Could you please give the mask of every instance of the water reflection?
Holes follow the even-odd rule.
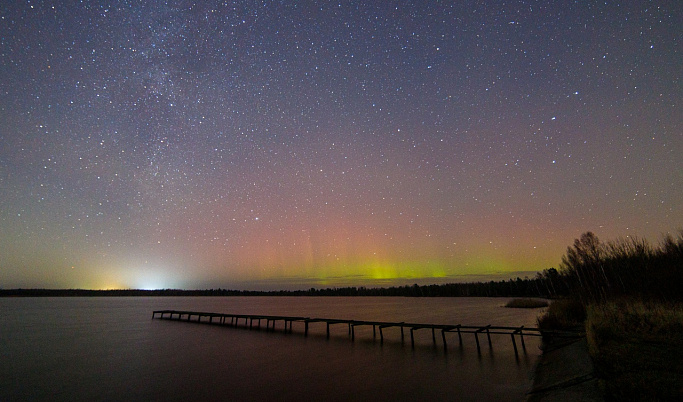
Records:
[[[538,345],[534,339],[526,339],[527,354],[520,349],[516,357],[509,335],[492,335],[492,348],[480,333],[479,352],[473,334],[462,334],[462,345],[456,332],[445,333],[448,347],[444,349],[440,333],[435,333],[436,345],[429,329],[414,330],[414,349],[407,329],[402,341],[399,328],[383,328],[383,343],[377,331],[366,325],[354,327],[353,341],[346,325],[331,325],[328,339],[325,324],[310,325],[308,336],[304,336],[304,323],[294,323],[291,333],[285,332],[281,324],[275,330],[198,324],[149,319],[152,310],[169,309],[315,317],[339,317],[345,319],[509,326],[533,325],[536,313],[502,308],[506,300],[498,299],[316,298],[181,298],[81,298],[0,300],[3,321],[0,327],[0,400],[151,400],[213,400],[230,399],[253,400],[275,399],[282,400],[318,399],[333,400],[418,399],[447,400],[521,400],[530,385],[530,374],[538,352]]]

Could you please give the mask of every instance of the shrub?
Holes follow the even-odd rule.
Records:
[[[549,307],[546,313],[542,315],[538,318],[538,328],[546,330],[572,330],[578,327],[583,327],[586,317],[586,309],[580,301],[575,299],[561,299],[552,302]]]
[[[681,300],[683,296],[680,290],[683,285],[683,231],[675,238],[668,235],[659,247],[653,247],[646,240],[633,237],[622,238],[604,244],[591,232],[586,232],[569,247],[561,262],[559,269],[560,276],[567,286],[568,290],[585,304],[605,301],[614,297],[629,296],[645,297],[661,300]]]

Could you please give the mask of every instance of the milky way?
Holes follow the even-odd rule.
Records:
[[[683,227],[683,146],[681,100],[683,2],[676,1],[606,2],[262,2],[26,2],[12,1],[0,9],[0,225],[0,287],[95,288],[239,288],[266,289],[430,283],[533,275],[535,271],[557,265],[566,246],[587,229],[606,240],[621,236],[640,236],[656,242]]]

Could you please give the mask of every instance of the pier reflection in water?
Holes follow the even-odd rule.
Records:
[[[285,333],[292,333],[293,322],[300,322],[304,324],[304,336],[308,335],[310,323],[326,323],[326,336],[330,337],[330,325],[341,324],[348,326],[348,335],[355,341],[355,328],[361,326],[371,326],[373,330],[373,339],[377,338],[377,332],[379,328],[380,342],[384,342],[383,328],[399,327],[400,329],[402,343],[405,338],[404,329],[408,328],[410,332],[411,347],[415,347],[414,331],[422,329],[427,329],[431,330],[433,344],[436,346],[436,331],[440,332],[444,350],[448,348],[446,333],[457,332],[460,347],[463,343],[462,334],[473,334],[476,342],[477,351],[481,352],[479,334],[486,335],[489,348],[492,348],[491,335],[509,335],[516,355],[518,355],[518,350],[516,338],[518,336],[523,350],[526,354],[526,348],[524,336],[542,336],[541,330],[537,328],[498,326],[487,325],[483,326],[453,325],[395,322],[371,321],[290,316],[254,315],[171,310],[153,310],[152,318],[165,319],[191,322],[195,316],[194,322],[223,325],[227,325],[235,327],[239,326],[240,320],[244,320],[244,326],[253,329],[256,322],[256,328],[260,329],[262,320],[266,322],[266,330],[275,330],[275,322],[283,321]],[[565,334],[556,334],[560,337]]]
[[[414,349],[409,341],[409,328],[405,328],[405,342],[401,342],[400,327],[374,328],[370,325],[353,325],[350,340],[348,324],[331,325],[328,339],[326,323],[310,322],[308,336],[304,336],[305,322],[292,322],[286,332],[282,321],[272,321],[261,330],[249,330],[242,319],[238,328],[215,325],[194,325],[150,318],[150,312],[165,309],[186,311],[233,312],[248,315],[311,317],[353,317],[357,322],[428,323],[443,325],[462,323],[484,326],[533,327],[539,311],[503,308],[508,299],[462,298],[228,297],[122,297],[114,298],[0,298],[0,400],[299,400],[303,398],[325,400],[429,399],[434,400],[521,400],[530,388],[533,367],[540,353],[538,338],[525,336],[526,354],[521,347],[517,357],[508,335],[492,335],[493,347],[489,349],[485,335],[479,334],[482,350],[478,353],[472,334],[463,334],[463,345],[459,345],[457,332],[446,332],[449,348],[445,352],[437,331],[436,344],[429,329],[413,330]]]

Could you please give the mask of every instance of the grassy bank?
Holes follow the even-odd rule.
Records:
[[[683,304],[651,303],[625,299],[590,305],[587,310],[586,328],[590,351],[593,358],[598,376],[603,380],[607,400],[620,401],[634,400],[643,401],[666,400],[683,400],[683,310]]]
[[[595,365],[596,373],[604,388],[607,401],[656,401],[683,400],[683,316],[683,303],[647,302],[631,298],[621,298],[614,300],[589,304],[586,308],[579,300],[567,299],[554,301],[538,321],[540,328],[558,330],[585,328],[590,353]]]
[[[560,299],[552,302],[546,312],[538,318],[538,327],[542,329],[553,330],[572,330],[581,329],[585,326],[586,310],[583,304],[574,299]]]
[[[675,237],[668,235],[657,247],[644,240],[631,237],[603,243],[591,232],[586,232],[567,249],[558,270],[547,270],[541,275],[552,289],[560,289],[566,298],[553,302],[538,322],[540,329],[585,329],[589,349],[597,375],[603,385],[607,401],[636,401],[683,400],[683,285],[683,230]]]

